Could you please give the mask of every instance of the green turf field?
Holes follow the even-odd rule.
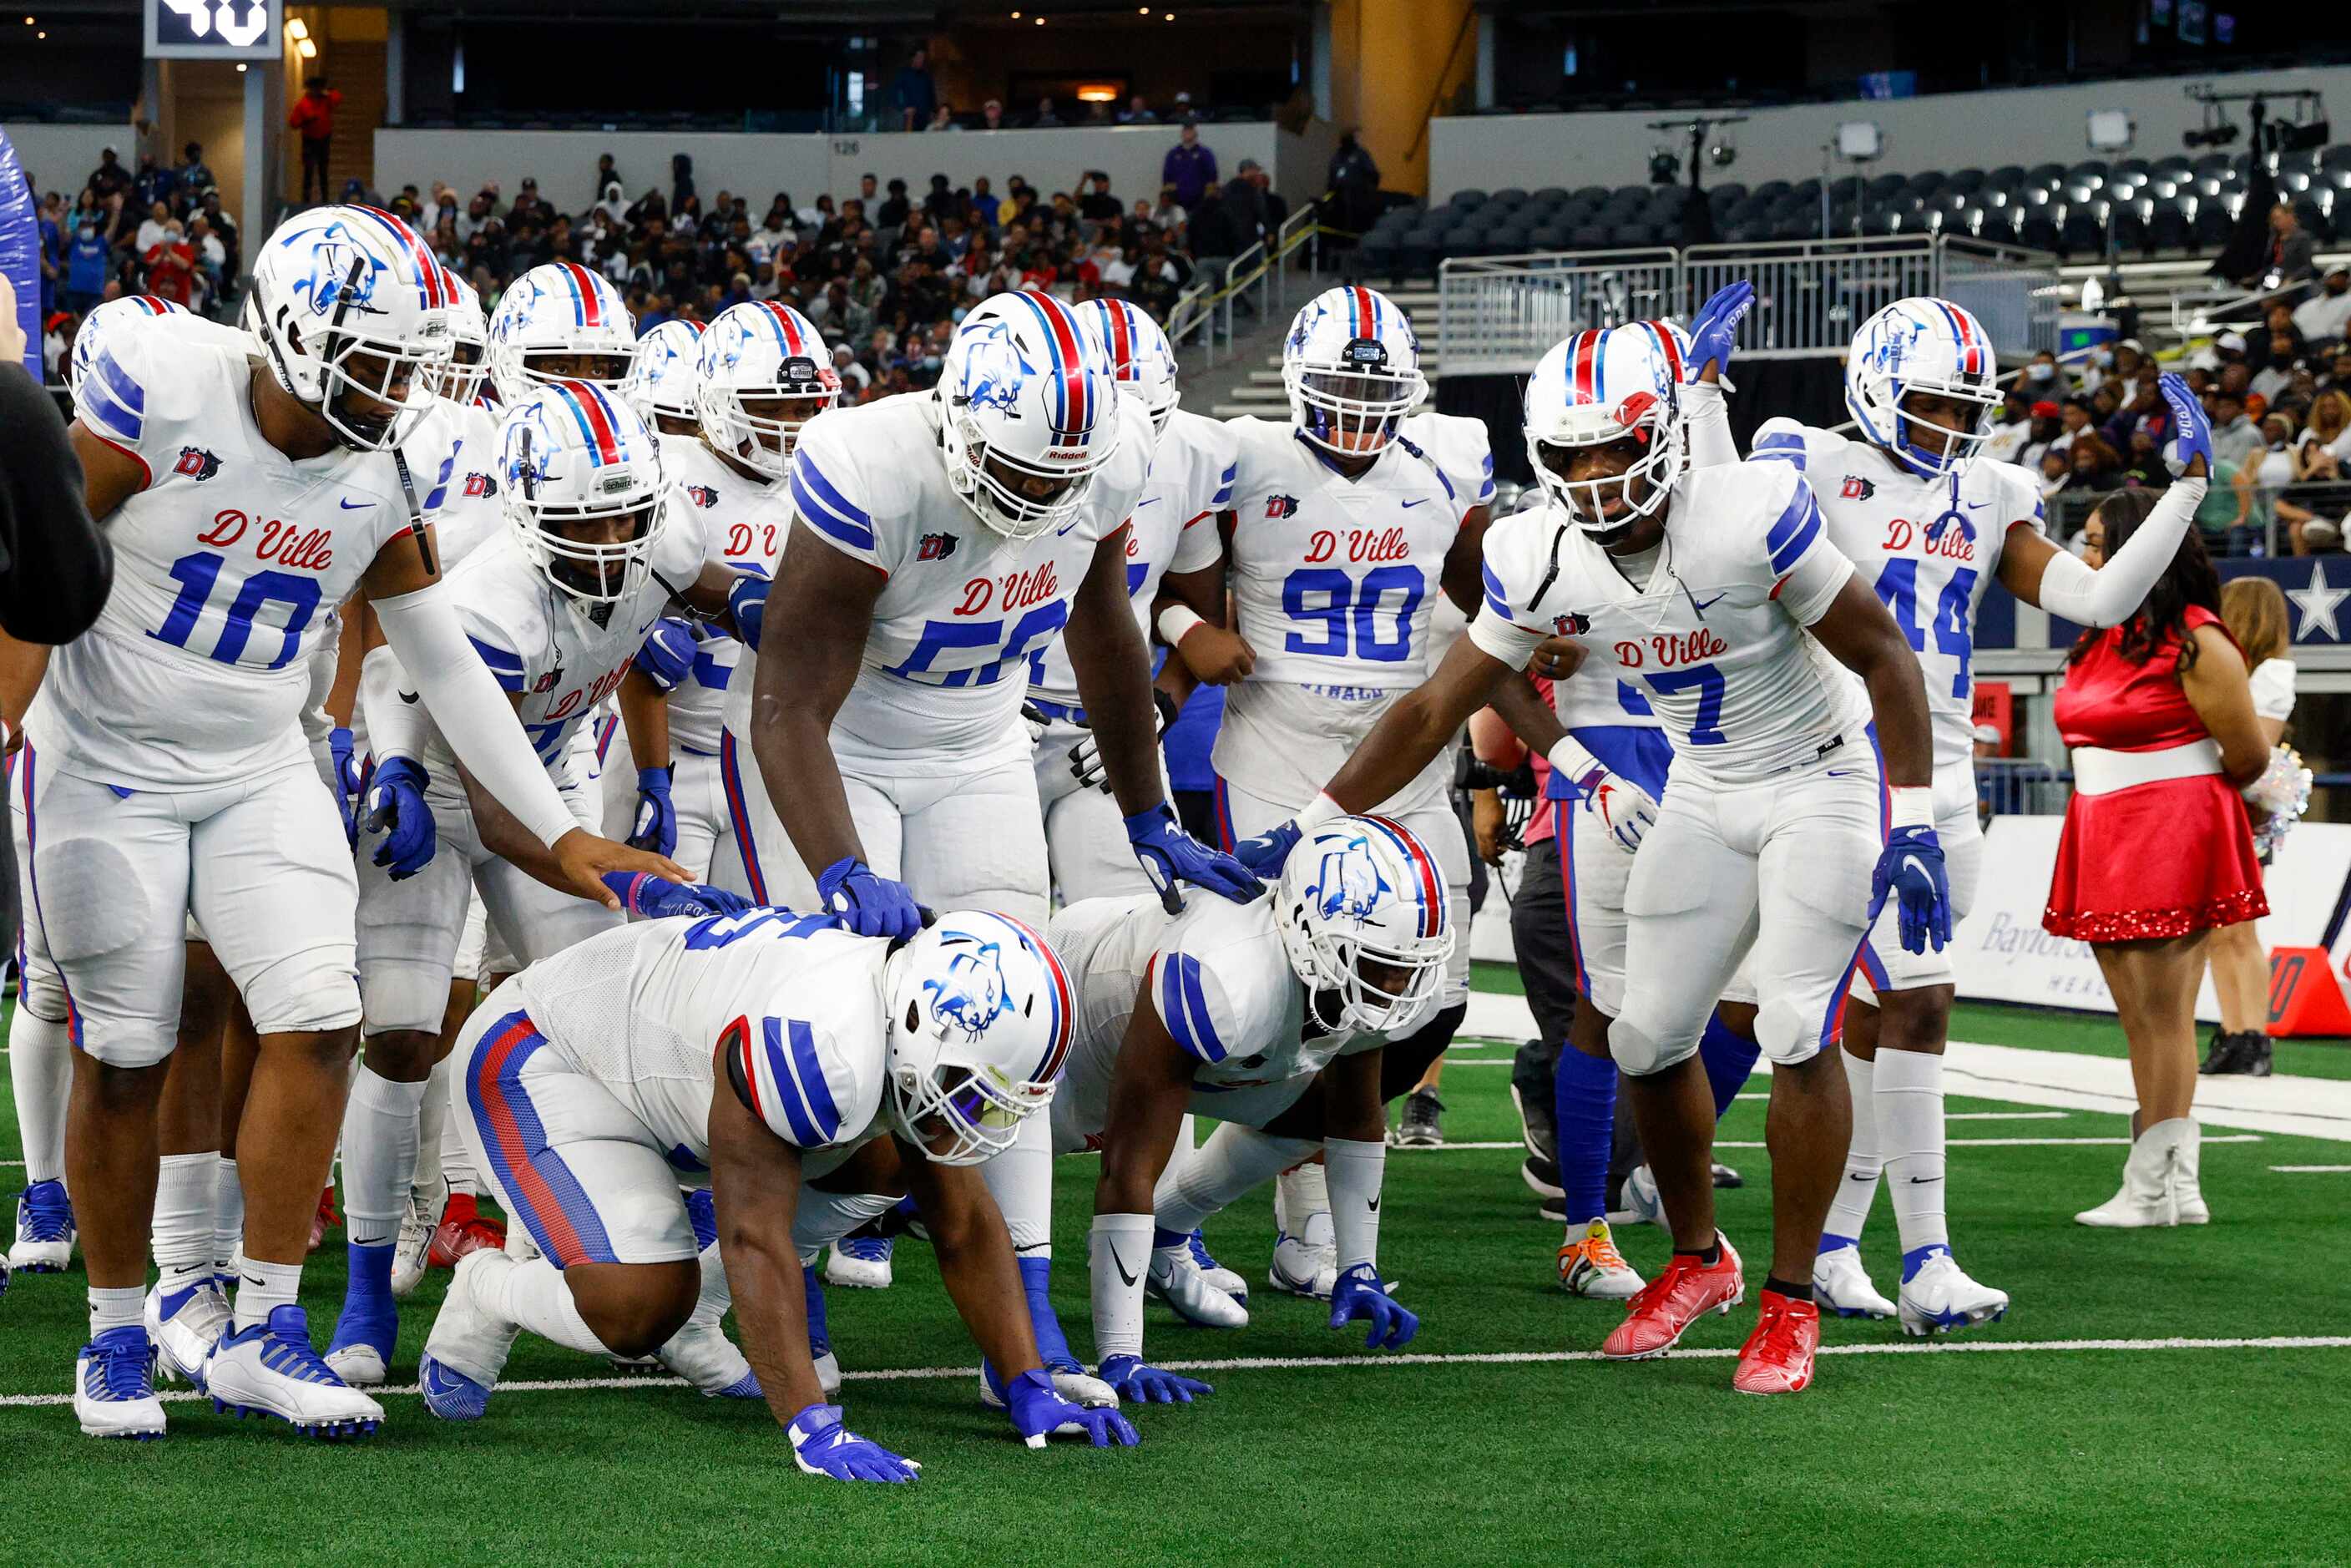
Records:
[[[2011,1315],[1948,1349],[1913,1349],[1890,1324],[1831,1324],[1815,1387],[1793,1399],[1741,1399],[1727,1385],[1752,1308],[1703,1324],[1668,1361],[1615,1367],[1589,1360],[1618,1309],[1566,1299],[1550,1282],[1556,1238],[1516,1174],[1515,1140],[1504,1048],[1458,1052],[1445,1080],[1449,1149],[1393,1155],[1381,1259],[1425,1327],[1406,1356],[1374,1357],[1323,1326],[1317,1308],[1259,1289],[1245,1333],[1190,1331],[1152,1308],[1153,1359],[1203,1364],[1218,1393],[1196,1407],[1139,1411],[1137,1450],[1029,1452],[975,1398],[969,1351],[921,1245],[901,1244],[896,1289],[831,1296],[852,1425],[928,1467],[914,1489],[858,1489],[799,1477],[763,1406],[707,1401],[674,1385],[605,1385],[605,1367],[526,1339],[484,1423],[444,1426],[410,1393],[389,1394],[387,1428],[361,1446],[334,1448],[183,1401],[162,1444],[102,1444],[80,1437],[63,1402],[85,1326],[80,1275],[21,1277],[0,1305],[0,1475],[12,1555],[24,1563],[175,1561],[228,1552],[253,1562],[1327,1563],[1676,1562],[2323,1563],[2351,1556],[2351,1174],[2280,1173],[2273,1165],[2351,1165],[2351,1144],[2280,1135],[2207,1145],[2203,1170],[2215,1225],[2159,1232],[2090,1232],[2069,1216],[2113,1192],[2123,1150],[2109,1145],[1966,1145],[1968,1138],[2122,1138],[2120,1115],[1953,1099],[1952,1220],[1970,1270],[2013,1293]],[[1969,1007],[1956,1037],[2095,1054],[2119,1053],[2112,1026],[2072,1016]],[[1094,1166],[1077,1157],[1060,1172],[1061,1314],[1082,1347],[1088,1310],[1081,1260]],[[1763,1152],[1734,1150],[1750,1185],[1722,1197],[1722,1223],[1759,1284],[1769,1248]],[[1270,1203],[1257,1198],[1211,1228],[1214,1249],[1259,1281],[1271,1246]],[[341,1254],[332,1243],[310,1270],[305,1299],[322,1344],[340,1293]],[[409,1382],[445,1274],[435,1274],[408,1312],[394,1376]],[[2280,1071],[2351,1077],[2351,1051],[2320,1044],[2281,1052]],[[1890,1213],[1882,1199],[1864,1245],[1889,1293],[1897,1259]],[[1742,1100],[1722,1130],[1729,1143],[1761,1140],[1763,1105]],[[1665,1238],[1645,1228],[1624,1237],[1636,1267],[1663,1262]],[[17,1158],[12,1107],[0,1100],[0,1160]]]

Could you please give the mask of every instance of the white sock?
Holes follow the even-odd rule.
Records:
[[[1309,1246],[1333,1245],[1335,1237],[1330,1216],[1326,1172],[1319,1158],[1281,1173],[1277,1187],[1277,1219],[1280,1229]],[[1302,1145],[1319,1155],[1319,1145]]]
[[[1143,1349],[1144,1280],[1153,1250],[1154,1217],[1141,1214],[1100,1214],[1093,1218],[1090,1232],[1091,1290],[1097,1364],[1119,1354],[1140,1356]]]
[[[350,1091],[343,1126],[342,1200],[348,1239],[355,1246],[387,1245],[395,1239],[417,1159],[420,1110],[427,1082],[395,1082],[363,1066]]]
[[[983,1178],[1004,1218],[1016,1253],[1022,1257],[1051,1258],[1051,1134],[1048,1117],[1031,1115],[1019,1125],[1013,1145],[986,1161],[981,1167]]]
[[[1874,1200],[1884,1165],[1879,1153],[1878,1130],[1874,1091],[1874,1064],[1839,1048],[1850,1092],[1853,1127],[1844,1175],[1824,1224],[1823,1250],[1857,1242]]]
[[[696,1305],[688,1320],[689,1325],[716,1325],[731,1307],[731,1296],[718,1245],[715,1242],[699,1254],[701,1283]]]
[[[1876,1061],[1876,1095],[1877,1129],[1907,1273],[1911,1258],[1922,1248],[1949,1245],[1946,1218],[1946,1134],[1944,1116],[1943,1058],[1938,1054],[1897,1050],[1881,1051]]]
[[[549,1341],[586,1354],[609,1356],[611,1353],[584,1323],[560,1270],[542,1256],[504,1270],[497,1283],[496,1300],[488,1304],[499,1316]]]
[[[209,1279],[213,1271],[217,1154],[207,1152],[162,1155],[160,1165],[151,1233],[152,1252],[160,1273],[159,1288],[167,1296]]]
[[[92,1340],[110,1329],[137,1325],[141,1323],[145,1291],[141,1286],[120,1288],[89,1288],[87,1292]]]
[[[459,1127],[459,1119],[471,1112],[460,1104],[455,1080],[453,1073],[447,1115],[441,1142],[441,1167],[451,1192],[480,1197],[482,1188],[478,1173],[475,1167],[472,1152]]]
[[[214,1198],[214,1261],[216,1271],[225,1274],[233,1272],[243,1233],[245,1202],[236,1159],[224,1155],[215,1156]]]
[[[419,1105],[419,1140],[411,1184],[417,1189],[429,1194],[437,1188],[444,1176],[444,1157],[450,1111],[450,1091],[455,1060],[454,1054],[435,1065],[425,1084],[425,1092]]]
[[[1277,1137],[1228,1122],[1218,1125],[1206,1144],[1194,1152],[1164,1202],[1157,1200],[1156,1221],[1160,1228],[1185,1235],[1200,1228],[1206,1218],[1319,1150],[1320,1145],[1308,1140]]]
[[[237,1333],[265,1323],[275,1307],[294,1304],[298,1299],[303,1264],[281,1264],[264,1262],[248,1258],[240,1265],[239,1282],[235,1303],[234,1326]]]
[[[64,1178],[64,1131],[71,1076],[71,1050],[67,1022],[39,1018],[26,1009],[20,999],[8,1032],[12,1087],[24,1155],[26,1185]]]

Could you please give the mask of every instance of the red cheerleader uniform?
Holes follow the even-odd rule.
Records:
[[[2184,695],[2179,674],[2179,643],[2159,650],[2144,664],[2128,663],[2119,652],[2123,628],[2104,631],[2089,652],[2071,667],[2053,704],[2056,724],[2072,751],[2075,787],[2067,810],[2043,924],[2051,934],[2094,943],[2179,936],[2240,922],[2269,913],[2244,802],[2221,773],[2219,748]],[[2222,625],[2220,616],[2194,605],[2187,610],[2187,630]]]

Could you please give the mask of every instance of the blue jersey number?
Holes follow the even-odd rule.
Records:
[[[239,664],[255,629],[256,618],[266,603],[285,605],[282,647],[265,669],[282,669],[292,660],[320,598],[319,583],[314,579],[264,570],[246,578],[228,606],[223,628],[208,657],[222,664]],[[178,559],[168,572],[182,587],[161,628],[147,634],[171,645],[184,647],[216,591],[225,560],[217,553],[200,551]]]
[[[1930,631],[1938,652],[1955,657],[1959,665],[1950,689],[1953,696],[1968,696],[1972,647],[1970,607],[1977,573],[1972,568],[1957,568],[1939,596],[1931,622],[1923,628],[1918,622],[1917,580],[1918,562],[1913,559],[1888,559],[1876,585],[1876,591],[1915,651],[1925,651]]]
[[[890,668],[888,674],[923,684],[953,687],[992,685],[1001,679],[1008,666],[1033,659],[1040,668],[1042,654],[1068,621],[1067,601],[1056,600],[1034,606],[1011,624],[1008,635],[1004,621],[967,622],[926,621],[922,636],[900,665]],[[930,666],[941,653],[953,649],[999,648],[997,657],[987,664],[935,672]]]
[[[763,909],[731,915],[710,916],[695,923],[687,932],[684,945],[688,950],[706,950],[727,946],[737,941],[757,936],[770,940],[803,938],[816,932],[840,929],[836,922],[827,915],[801,915],[789,910]]]
[[[1691,746],[1723,745],[1727,738],[1719,727],[1725,693],[1725,679],[1716,666],[1699,665],[1676,671],[1663,672],[1643,677],[1653,692],[1662,697],[1694,689],[1698,694],[1698,707],[1686,737]]]
[[[1284,637],[1286,652],[1377,662],[1403,662],[1410,656],[1412,618],[1424,594],[1424,577],[1418,570],[1402,565],[1374,568],[1358,582],[1343,570],[1330,568],[1302,568],[1290,573],[1282,585],[1283,611],[1295,622],[1322,628],[1319,638],[1291,631]],[[1383,619],[1393,619],[1383,636]]]

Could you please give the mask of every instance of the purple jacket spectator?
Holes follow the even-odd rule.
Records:
[[[1217,182],[1217,164],[1213,152],[1199,141],[1196,126],[1187,122],[1183,128],[1178,143],[1168,151],[1163,162],[1162,183],[1174,186],[1177,203],[1187,209],[1196,205],[1205,188]]]

